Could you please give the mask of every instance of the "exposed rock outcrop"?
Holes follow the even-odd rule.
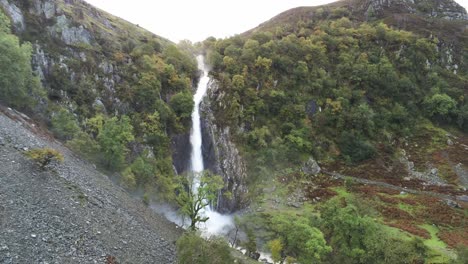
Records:
[[[457,175],[459,179],[460,185],[465,186],[463,187],[468,188],[468,169],[463,164],[459,163],[458,164],[454,166],[454,170]]]
[[[321,169],[316,160],[312,157],[310,157],[307,162],[305,162],[301,169],[303,173],[310,175],[316,176],[317,175],[320,173]]]
[[[247,174],[245,162],[241,156],[238,149],[231,139],[229,127],[222,128],[217,125],[213,114],[210,108],[210,101],[215,100],[214,96],[214,92],[217,88],[216,83],[210,82],[206,98],[201,104],[200,108],[202,115],[201,119],[203,147],[202,148],[204,159],[205,168],[223,177],[225,185],[219,198],[217,210],[222,213],[228,213],[243,208],[248,202],[247,198],[248,190],[246,183]]]
[[[7,0],[0,0],[0,5],[4,8],[5,12],[9,15],[13,23],[12,23],[15,30],[15,31],[20,32],[24,31],[26,27],[23,14],[20,8],[18,8],[15,4],[10,2]]]
[[[92,37],[89,31],[82,26],[84,25],[80,25],[77,27],[71,26],[71,23],[65,15],[61,15],[56,18],[57,22],[54,26],[48,28],[50,34],[55,38],[59,38],[68,45],[72,45],[85,44],[90,45],[92,41]]]
[[[178,175],[188,171],[189,167],[191,151],[190,134],[188,133],[175,135],[171,138],[172,158],[175,169]]]
[[[364,2],[367,6],[366,11],[366,17],[381,16],[386,12],[391,10],[396,11],[399,13],[403,13],[420,14],[425,16],[441,18],[449,20],[468,20],[468,16],[466,10],[454,1],[452,0],[435,1],[431,0],[372,0]]]
[[[438,176],[438,169],[433,167],[429,164],[427,165],[427,169],[423,172],[418,171],[414,166],[414,162],[410,161],[407,155],[405,150],[401,150],[400,157],[400,161],[406,168],[409,177],[412,178],[418,179],[426,182],[432,185],[442,185],[446,184],[446,182]]]
[[[40,0],[34,0],[31,6],[30,11],[31,12],[39,16],[40,16],[44,15],[46,19],[50,19],[55,16],[56,12],[56,6],[54,2],[55,1],[49,0],[42,1]]]

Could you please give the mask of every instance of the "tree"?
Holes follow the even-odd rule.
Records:
[[[281,240],[279,239],[275,239],[269,242],[268,243],[268,248],[270,249],[272,256],[272,258],[275,263],[277,262],[281,262],[282,258],[281,253],[283,249],[283,244]]]
[[[9,33],[9,22],[1,10],[0,13],[0,96],[0,102],[16,107],[30,107],[30,105],[37,101],[33,100],[43,96],[43,91],[38,78],[34,76],[31,66],[31,58],[32,48],[31,44],[26,42],[22,44],[20,44],[19,38]]]
[[[246,231],[247,241],[243,243],[243,245],[246,249],[246,255],[254,259],[258,259],[257,247],[257,243],[255,235],[252,229],[250,228],[249,227]]]
[[[100,147],[98,143],[88,134],[84,132],[78,132],[74,137],[72,140],[67,141],[67,146],[68,146],[80,154],[85,158],[89,160],[94,160],[98,156],[100,151]]]
[[[228,244],[223,238],[217,237],[211,237],[205,240],[205,239],[201,237],[196,232],[190,231],[183,234],[176,242],[177,252],[177,256],[180,263],[203,264],[234,263],[234,260],[230,253],[230,249]]]
[[[9,18],[0,10],[0,33],[10,33],[11,31],[11,23]]]
[[[295,257],[300,263],[312,263],[317,262],[324,258],[331,251],[331,247],[327,245],[323,233],[315,227],[311,226],[310,222],[305,217],[299,217],[286,214],[277,214],[272,217],[271,222],[271,228],[284,242],[284,255]]]
[[[129,150],[126,145],[130,142],[134,140],[133,128],[128,117],[124,115],[119,118],[118,117],[114,117],[105,121],[105,122],[97,137],[98,143],[100,144],[103,154],[103,158],[106,166],[110,169],[120,169],[124,162],[125,156]]]
[[[154,104],[160,97],[161,86],[161,82],[158,77],[154,72],[143,72],[140,74],[140,78],[137,85],[134,87],[132,101],[134,106],[137,111],[149,111]]]
[[[176,201],[180,207],[180,211],[182,214],[190,219],[190,230],[197,230],[197,224],[206,222],[209,218],[203,214],[203,210],[210,205],[216,204],[219,191],[224,186],[222,177],[217,175],[213,175],[208,171],[204,171],[199,173],[190,173],[187,177],[181,176],[179,184],[177,188],[177,194]]]
[[[362,136],[356,135],[356,133],[345,131],[343,131],[339,140],[340,149],[344,157],[352,162],[358,162],[363,161],[370,158],[374,155],[376,150],[371,143],[363,139]]]
[[[58,137],[62,139],[69,140],[73,138],[75,134],[79,132],[81,130],[80,129],[77,123],[75,116],[64,108],[61,108],[58,112],[53,115],[51,120],[52,126],[52,130]]]
[[[194,105],[193,99],[191,94],[186,92],[180,92],[182,93],[175,94],[170,100],[170,105],[171,107],[179,118],[184,119],[190,118]]]
[[[146,143],[153,147],[153,153],[158,157],[162,157],[168,153],[169,147],[169,141],[167,135],[166,135],[162,124],[160,120],[160,116],[158,112],[155,112],[151,114],[145,114],[142,116],[140,124],[138,124],[139,128],[139,132],[142,133],[144,139]]]
[[[456,106],[456,101],[446,94],[442,94],[436,93],[438,94],[435,94],[431,97],[429,97],[424,100],[424,104],[428,113],[430,117],[436,116],[445,117],[447,116],[455,110]]]
[[[458,125],[463,131],[468,132],[468,104],[463,105],[458,112],[457,123]]]
[[[330,256],[330,263],[403,263],[423,263],[426,256],[427,249],[423,242],[419,239],[415,239],[407,241],[387,232],[383,225],[368,216],[362,215],[360,211],[356,206],[338,199],[332,199],[323,205],[323,209],[321,210],[322,228],[330,241],[330,244],[333,248],[333,252]]]

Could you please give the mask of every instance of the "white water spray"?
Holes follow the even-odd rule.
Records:
[[[198,173],[204,170],[203,158],[202,153],[202,139],[201,130],[200,113],[199,108],[202,100],[206,93],[209,81],[208,72],[204,64],[204,57],[201,55],[197,56],[198,68],[203,72],[198,84],[196,92],[193,98],[194,102],[194,108],[192,114],[192,128],[190,138],[190,142],[192,146],[191,161],[191,170],[196,173]]]
[[[208,70],[205,65],[203,56],[199,55],[197,58],[198,68],[203,72],[197,87],[194,97],[194,109],[192,115],[192,128],[190,138],[190,142],[192,147],[191,160],[191,170],[195,175],[193,184],[194,188],[198,188],[200,184],[200,174],[204,169],[202,150],[202,137],[201,128],[200,109],[200,104],[207,91],[209,79],[208,74]],[[199,227],[205,236],[225,234],[233,224],[232,217],[228,215],[222,215],[208,207],[201,213],[210,219],[205,223],[201,223]]]

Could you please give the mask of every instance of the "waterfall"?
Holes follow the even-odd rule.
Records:
[[[204,57],[201,55],[197,56],[198,69],[202,71],[202,75],[197,86],[197,89],[193,99],[194,101],[194,108],[192,114],[192,127],[190,137],[190,141],[192,148],[190,166],[191,171],[195,175],[193,184],[194,192],[199,187],[200,181],[200,174],[204,169],[202,150],[202,136],[201,127],[200,108],[200,104],[207,92],[209,79],[208,74],[208,70],[204,62]],[[224,233],[227,227],[232,227],[233,225],[232,217],[228,215],[222,215],[208,207],[201,213],[210,219],[205,223],[201,223],[199,226],[205,236],[216,235],[220,235]]]
[[[205,66],[204,61],[204,57],[200,54],[197,58],[198,68],[202,71],[202,75],[199,81],[196,92],[193,99],[194,101],[194,108],[192,114],[192,128],[190,138],[190,142],[192,146],[191,161],[191,171],[197,173],[198,173],[204,170],[203,158],[202,153],[202,135],[201,130],[200,113],[199,108],[202,100],[206,93],[208,85],[209,79],[208,75],[208,71]]]

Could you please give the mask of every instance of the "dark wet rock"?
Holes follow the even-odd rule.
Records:
[[[250,252],[248,256],[253,259],[258,261],[260,257],[260,253],[256,252]]]
[[[230,198],[221,194],[216,209],[222,213],[229,213],[244,208],[248,205],[248,190],[246,182],[247,176],[247,171],[245,163],[239,152],[237,146],[232,142],[229,127],[222,127],[218,126],[210,107],[210,101],[216,101],[214,93],[217,88],[217,84],[211,81],[208,91],[207,96],[200,106],[201,115],[202,141],[202,151],[205,168],[223,177],[225,185],[221,193],[231,193]]]
[[[306,106],[306,111],[307,115],[311,118],[312,117],[318,112],[319,108],[316,102],[317,101],[312,100],[308,102]]]
[[[172,156],[173,164],[178,174],[181,174],[189,170],[191,152],[190,133],[186,133],[184,134],[180,134],[173,136],[171,140],[171,144]]]

